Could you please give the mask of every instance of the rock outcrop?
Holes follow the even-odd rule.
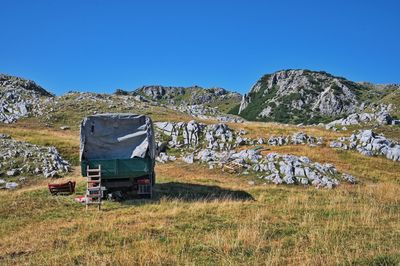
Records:
[[[161,153],[160,152],[156,158],[156,161],[160,163],[165,163],[171,161],[175,161],[176,159],[176,157],[171,155],[166,154],[168,153],[162,152]]]
[[[231,169],[235,167],[237,171],[242,173],[252,171],[260,174],[259,178],[275,184],[284,184],[311,185],[320,188],[333,188],[339,185],[340,181],[344,181],[352,184],[356,183],[356,178],[346,173],[340,174],[332,164],[323,164],[311,161],[308,157],[302,156],[300,157],[292,155],[272,153],[265,156],[261,155],[259,150],[250,149],[237,152],[231,151],[225,151],[219,152],[208,149],[204,149],[197,153],[196,159],[201,162],[209,164],[210,168],[219,167],[223,169],[227,167]]]
[[[164,134],[170,148],[177,149],[181,152],[181,160],[187,163],[191,164],[197,161],[208,164],[210,169],[218,167],[238,170],[242,174],[253,172],[261,173],[260,178],[272,183],[279,184],[283,183],[288,184],[311,185],[318,187],[332,188],[339,185],[340,180],[352,183],[355,183],[355,178],[347,174],[340,174],[333,165],[314,163],[306,157],[299,157],[291,155],[283,155],[272,153],[266,156],[261,155],[259,146],[255,149],[247,149],[236,151],[235,148],[244,145],[265,144],[265,140],[261,137],[256,140],[248,139],[243,136],[247,132],[241,131],[237,132],[231,129],[226,124],[215,124],[207,125],[193,121],[187,123],[183,122],[176,123],[170,122],[161,122],[155,123],[158,133],[159,140]],[[297,132],[291,136],[271,137],[266,143],[270,145],[318,145],[322,144],[323,139],[313,137],[301,132]],[[163,163],[175,160],[173,155],[171,159],[166,153],[161,153],[157,160]]]
[[[341,77],[334,76],[325,72],[320,72],[305,70],[283,70],[270,74],[264,75],[251,89],[247,96],[243,96],[238,113],[244,118],[249,120],[272,121],[297,124],[300,123],[311,124],[321,122],[330,121],[348,115],[363,112],[369,105],[379,103],[382,97],[400,89],[393,86],[386,90],[372,86],[367,86],[363,83],[359,83],[353,82]]]
[[[32,114],[35,115],[39,115],[43,114],[43,99],[54,96],[32,81],[16,77],[0,74],[0,123],[12,123],[21,118]]]
[[[22,89],[31,91],[36,94],[38,94],[41,96],[45,96],[50,97],[54,96],[54,95],[50,93],[40,86],[35,83],[34,81],[25,79],[19,77],[11,76],[3,74],[0,74],[0,88],[11,89]]]
[[[206,147],[215,150],[230,150],[235,144],[235,140],[240,136],[225,124],[222,123],[207,125],[193,120],[187,123],[185,122],[156,122],[155,126],[160,135],[158,135],[159,141],[167,141],[170,148],[191,147],[191,148]]]
[[[373,112],[355,113],[350,115],[345,118],[339,119],[331,122],[326,125],[326,128],[329,129],[335,126],[340,126],[357,125],[365,123],[372,123],[380,125],[389,125],[394,124],[392,125],[398,124],[397,120],[393,119],[390,113],[391,105],[387,106],[388,105],[380,105],[379,107],[373,110]]]
[[[134,94],[141,95],[145,97],[154,101],[158,101],[163,102],[170,104],[181,104],[190,105],[209,104],[215,102],[228,102],[239,103],[242,96],[238,93],[230,92],[222,88],[203,88],[198,86],[186,87],[175,87],[154,85],[152,86],[144,86],[138,89],[133,92]]]
[[[181,104],[176,107],[177,106],[171,106],[171,109],[180,111],[188,114],[196,118],[202,119],[205,120],[211,120],[215,119],[221,122],[232,123],[243,123],[244,121],[243,119],[237,116],[235,116],[223,113],[218,110],[218,107],[208,107],[202,104],[193,105],[189,105]]]
[[[247,107],[250,103],[251,98],[246,94],[245,93],[242,97],[240,104],[239,110],[238,113],[240,115],[244,109],[248,108]]]
[[[296,133],[295,133],[291,136],[272,136],[268,139],[267,143],[272,146],[279,146],[288,145],[293,144],[291,145],[305,144],[312,145],[310,146],[317,145],[322,145],[323,141],[323,138],[317,138],[312,136],[308,136],[308,135],[302,132],[298,132]]]
[[[392,140],[388,139],[381,135],[376,134],[371,130],[363,130],[357,134],[353,134],[349,137],[345,137],[341,138],[337,141],[330,142],[330,147],[335,148],[347,150],[356,150],[360,153],[366,156],[376,156],[381,155],[391,160],[400,161],[400,144]]]
[[[206,148],[211,150],[228,151],[234,148],[245,145],[260,145],[267,144],[272,146],[291,145],[300,145],[307,144],[311,146],[321,145],[323,143],[323,139],[308,135],[303,132],[297,132],[290,136],[272,136],[267,140],[261,137],[254,139],[245,137],[246,132],[243,130],[237,131],[233,130],[227,125],[223,123],[212,124],[208,125],[193,120],[187,123],[185,122],[156,122],[155,127],[158,133],[156,136],[159,142],[166,142],[170,148],[180,148],[184,147],[195,148]]]
[[[3,172],[10,177],[22,175],[42,175],[46,178],[60,176],[69,171],[70,169],[70,164],[62,158],[55,147],[45,147],[39,146],[25,142],[15,140],[6,135],[0,135],[0,172]]]

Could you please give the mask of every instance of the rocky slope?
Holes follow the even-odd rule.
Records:
[[[211,150],[230,151],[231,149],[246,145],[258,145],[267,144],[273,146],[309,144],[310,146],[321,145],[324,139],[310,136],[302,132],[297,132],[290,136],[272,136],[267,140],[261,137],[254,139],[248,138],[245,136],[247,132],[243,129],[238,131],[231,129],[228,125],[223,123],[211,124],[207,125],[193,120],[189,122],[158,122],[154,123],[156,131],[156,138],[159,143],[164,143],[167,147],[182,150],[186,148],[192,148],[196,149],[201,148],[206,148]]]
[[[400,124],[400,120],[394,119],[390,114],[392,109],[391,106],[393,105],[382,105],[378,108],[374,108],[370,111],[372,112],[355,113],[348,116],[331,122],[326,125],[327,130],[336,126],[342,126],[357,125],[363,124],[386,125],[396,125]]]
[[[187,123],[159,122],[154,124],[157,132],[156,136],[158,140],[163,142],[165,147],[157,158],[158,162],[164,163],[177,160],[176,155],[181,154],[180,159],[185,162],[191,164],[195,162],[205,163],[211,168],[222,168],[222,170],[244,175],[257,174],[260,179],[277,184],[313,185],[319,188],[332,188],[339,185],[339,181],[355,183],[356,179],[351,175],[344,173],[340,174],[333,165],[313,162],[305,156],[299,157],[286,154],[269,153],[266,157],[260,153],[269,149],[262,146],[266,142],[262,137],[256,140],[245,138],[246,132],[242,130],[238,132],[233,130],[224,124],[215,124],[207,125],[193,121]],[[308,145],[313,146],[322,144],[322,140],[299,132],[291,136],[281,137],[272,137],[268,140],[267,145]],[[243,149],[238,146],[252,146],[257,144],[256,148]],[[166,154],[167,147],[173,155]]]
[[[341,77],[334,76],[325,72],[318,72],[306,70],[283,70],[270,74],[264,75],[251,89],[248,95],[243,95],[238,111],[239,115],[249,120],[273,121],[289,123],[307,123],[326,122],[355,113],[361,112],[370,106],[378,104],[381,99],[390,94],[395,93],[399,90],[399,86],[381,86],[363,83],[356,83]]]
[[[45,178],[59,176],[69,171],[71,167],[69,163],[63,159],[55,147],[47,147],[39,146],[29,143],[15,140],[8,136],[0,133],[0,176],[3,177],[11,178],[15,176],[26,175],[43,175]]]
[[[43,101],[54,96],[31,80],[28,80],[17,77],[0,74],[0,122],[6,123],[10,123],[14,122],[20,118],[32,114],[39,115],[43,114]]]
[[[40,86],[35,83],[34,81],[25,79],[18,77],[2,74],[0,74],[0,88],[5,89],[23,89],[28,90],[36,94],[38,94],[42,96],[52,97],[53,95]]]
[[[157,119],[167,113],[174,114],[178,117],[187,116],[204,120],[217,120],[221,122],[243,122],[242,118],[230,115],[239,113],[241,117],[250,120],[272,121],[288,123],[297,123],[309,124],[335,121],[329,126],[368,124],[399,124],[400,110],[400,85],[377,85],[369,83],[356,83],[340,77],[336,77],[325,72],[315,72],[307,70],[284,70],[263,76],[252,88],[249,94],[244,96],[221,88],[213,88],[207,89],[196,86],[185,87],[145,86],[131,92],[118,90],[113,94],[106,94],[73,92],[56,97],[32,81],[16,77],[0,74],[0,123],[12,123],[23,117],[30,116],[37,116],[42,121],[50,125],[57,124],[71,126],[88,114],[103,112],[133,112],[143,114],[150,114]],[[230,109],[232,114],[227,114]]]
[[[153,117],[164,116],[168,114],[173,114],[177,117],[187,116],[207,120],[211,119],[223,122],[243,122],[243,119],[237,116],[228,115],[227,111],[239,103],[241,95],[219,88],[204,89],[197,86],[185,88],[181,87],[146,86],[133,92],[129,92],[119,89],[113,94],[103,94],[88,92],[84,93],[71,91],[61,96],[56,97],[32,81],[17,77],[0,74],[0,123],[13,123],[22,117],[35,116],[47,125],[59,124],[73,126],[85,116],[95,113],[104,112],[132,112],[142,114],[152,114]]]
[[[198,86],[186,87],[172,87],[160,86],[144,86],[134,91],[133,93],[144,97],[151,100],[167,104],[178,105],[182,104],[187,105],[204,105],[208,107],[218,107],[222,112],[227,111],[240,102],[241,96],[239,93],[231,92],[221,88],[203,88]]]
[[[330,147],[342,149],[347,150],[356,150],[360,153],[366,156],[373,156],[382,155],[387,157],[385,158],[395,161],[400,161],[400,146],[397,142],[375,133],[371,130],[364,130],[356,134],[352,134],[349,138],[343,137],[336,141],[330,142]]]

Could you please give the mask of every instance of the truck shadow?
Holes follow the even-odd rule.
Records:
[[[178,199],[186,201],[209,201],[221,199],[240,200],[255,200],[249,193],[241,190],[232,190],[224,188],[217,186],[205,185],[186,183],[174,182],[170,182],[166,183],[157,184],[155,188],[154,199],[166,198],[171,199]]]
[[[239,190],[232,190],[224,188],[217,186],[196,184],[175,182],[169,182],[155,185],[152,199],[145,200],[131,199],[122,202],[122,204],[135,205],[146,204],[146,202],[157,202],[162,199],[173,200],[179,200],[189,202],[203,201],[226,200],[243,201],[254,200],[253,196],[245,191]]]

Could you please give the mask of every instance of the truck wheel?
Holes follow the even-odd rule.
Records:
[[[152,187],[154,187],[156,180],[156,175],[154,169],[151,175],[151,181]]]

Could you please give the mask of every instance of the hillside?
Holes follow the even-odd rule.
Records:
[[[0,123],[10,123],[14,122],[20,118],[30,115],[43,115],[43,108],[44,101],[53,97],[53,95],[32,81],[17,77],[1,74],[0,75]]]
[[[72,91],[60,96],[55,96],[34,82],[23,78],[0,74],[0,123],[13,123],[19,120],[34,117],[44,125],[49,126],[62,126],[77,127],[79,122],[87,115],[105,112],[130,112],[150,115],[157,120],[162,120],[166,117],[175,117],[182,120],[187,121],[194,117],[200,119],[230,121],[242,121],[241,118],[225,114],[240,102],[241,95],[219,88],[204,89],[197,86],[187,88],[179,87],[145,86],[133,92],[129,92],[119,89],[114,94]]]
[[[239,93],[231,92],[221,88],[203,88],[198,86],[186,87],[172,87],[160,86],[144,86],[134,91],[133,93],[144,97],[151,100],[166,104],[175,105],[203,105],[207,107],[217,107],[222,112],[226,112],[228,111],[240,102],[241,96]]]
[[[0,127],[0,265],[120,264],[159,265],[238,265],[282,265],[333,265],[338,264],[361,265],[397,265],[400,261],[399,207],[400,175],[400,126],[382,123],[375,125],[365,123],[338,125],[335,131],[323,125],[291,125],[277,123],[246,121],[221,123],[218,112],[210,112],[201,119],[183,107],[196,103],[196,108],[204,107],[202,96],[193,102],[188,102],[189,94],[178,94],[173,90],[160,96],[146,96],[143,91],[131,94],[120,90],[113,94],[71,92],[55,97],[38,93],[36,100],[41,109],[32,108],[29,113],[9,123],[2,123]],[[86,211],[84,205],[75,201],[75,197],[85,194],[86,182],[80,173],[79,150],[79,125],[84,116],[106,112],[131,112],[149,115],[154,122],[155,139],[164,150],[156,159],[156,183],[152,199],[127,198],[122,201],[105,200],[101,212],[94,209]],[[381,104],[397,106],[397,86],[355,84],[354,86],[370,87],[368,91],[372,104],[363,110],[373,112],[374,105]],[[67,196],[52,196],[47,189],[48,183],[66,182],[70,180],[77,181],[77,193]],[[12,95],[22,95],[25,102],[30,100],[29,95],[33,90],[8,86],[7,91]],[[213,104],[224,102],[227,92],[206,92],[213,94]],[[353,93],[355,109],[365,94]]]
[[[264,75],[251,89],[249,93],[242,98],[241,104],[231,111],[233,113],[237,112],[242,117],[249,120],[272,121],[287,123],[303,123],[308,124],[331,121],[348,115],[354,113],[360,112],[369,107],[382,103],[387,104],[390,102],[391,94],[398,93],[400,87],[387,85],[388,86],[353,82],[341,77],[334,76],[325,72],[320,72],[305,70],[284,70],[273,73]],[[397,110],[398,101],[392,101],[394,110]],[[387,100],[381,100],[387,97]]]
[[[289,145],[268,147],[265,153],[275,152],[306,156],[315,161],[334,164],[339,170],[355,175],[362,182],[356,185],[344,184],[332,190],[300,186],[267,184],[253,174],[247,175],[212,169],[198,163],[189,164],[180,160],[156,165],[157,181],[154,198],[150,200],[132,200],[121,202],[106,201],[102,211],[90,210],[86,213],[83,206],[73,200],[76,195],[55,197],[48,193],[47,182],[78,181],[77,195],[84,194],[85,182],[77,167],[61,180],[45,179],[40,175],[35,183],[21,183],[19,189],[12,191],[0,190],[0,265],[28,264],[38,265],[107,263],[112,264],[131,264],[133,260],[139,264],[264,264],[311,265],[354,264],[395,265],[400,261],[398,197],[400,164],[380,157],[367,157],[350,150],[335,150],[325,146]],[[79,150],[79,136],[77,129],[62,131],[57,128],[43,128],[24,120],[0,128],[0,133],[6,133],[19,140],[40,144],[51,143],[57,147],[65,158],[77,157]],[[245,136],[253,138],[295,133],[300,128],[270,123],[246,122],[234,125],[235,130],[244,129],[249,133]],[[303,127],[305,133],[331,140],[350,134],[346,132],[332,132],[318,127]]]
[[[38,94],[42,96],[52,97],[54,95],[49,92],[33,81],[18,77],[2,74],[0,74],[0,89],[4,90],[9,89],[23,89],[28,90],[35,94]]]
[[[379,84],[365,83],[365,82],[360,84],[367,88],[367,92],[364,98],[368,99],[368,101],[374,103],[366,109],[369,111],[375,106],[381,104],[385,105],[390,106],[390,111],[391,115],[395,118],[400,119],[400,84]]]

